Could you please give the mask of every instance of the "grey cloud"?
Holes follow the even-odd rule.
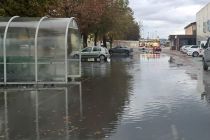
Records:
[[[178,30],[183,29],[185,25],[195,20],[195,14],[197,11],[193,11],[194,9],[196,5],[197,7],[195,8],[200,7],[201,7],[210,2],[209,0],[176,0],[172,1],[168,0],[130,0],[130,4],[133,10],[134,10],[135,16],[137,20],[143,20],[145,24],[146,23],[150,23],[152,22],[155,24],[148,25],[143,25],[145,26],[145,30],[151,31],[152,30],[160,30],[160,34],[165,35],[161,37],[166,37],[166,34],[170,34],[171,32],[175,32]],[[156,23],[160,23],[158,22],[162,22],[162,24],[157,24],[156,26]],[[188,10],[192,11],[194,12],[190,13]],[[184,7],[189,8],[185,10]],[[167,28],[168,30],[164,29]]]

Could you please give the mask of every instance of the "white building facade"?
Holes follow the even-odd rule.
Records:
[[[210,3],[209,3],[204,7],[196,14],[197,30],[197,42],[199,45],[202,41],[206,41],[209,36],[210,38]]]

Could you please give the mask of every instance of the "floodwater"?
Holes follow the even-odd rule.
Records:
[[[210,140],[210,72],[204,72],[199,68],[195,66],[169,63],[169,56],[164,54],[143,54],[130,57],[125,57],[121,56],[113,57],[109,63],[105,63],[83,62],[82,67],[83,78],[81,82],[72,83],[65,87],[47,87],[35,89],[31,88],[14,89],[2,89],[0,92],[0,140],[97,140],[101,139],[108,140]],[[202,62],[198,61],[198,64]]]

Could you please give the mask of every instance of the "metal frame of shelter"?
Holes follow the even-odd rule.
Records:
[[[50,18],[46,16],[41,18],[35,18],[35,24],[33,20],[27,20],[30,18],[25,18],[16,16],[9,18],[8,17],[6,22],[3,18],[3,16],[0,20],[0,27],[1,39],[4,39],[0,43],[0,48],[3,44],[3,46],[0,50],[0,58],[3,54],[2,59],[4,60],[0,60],[0,69],[4,68],[0,72],[0,73],[4,72],[0,76],[0,85],[17,84],[68,84],[68,78],[76,78],[81,77],[81,54],[79,53],[76,59],[69,56],[74,52],[79,52],[80,52],[81,48],[81,40],[79,32],[78,26],[74,18],[75,17],[69,18]],[[7,52],[12,50],[9,47],[11,43],[15,44],[14,42],[20,39],[27,40],[27,38],[23,36],[13,38],[13,39],[9,40],[11,35],[13,37],[15,33],[12,32],[16,32],[12,28],[25,28],[25,26],[29,30],[33,30],[31,34],[31,42],[32,50],[31,47],[29,51],[33,53],[29,55],[33,57],[29,65],[24,62],[11,64],[14,68],[14,70],[12,68],[9,64],[9,58],[14,56],[8,56]],[[10,80],[8,80],[10,73],[8,69],[10,68],[10,71],[17,71],[15,65],[19,67],[20,71],[27,65],[31,69],[28,73],[32,78],[34,80],[12,80],[12,75]],[[40,53],[39,49],[54,50],[57,46],[61,48],[59,51],[65,51],[63,52],[58,52],[59,56],[51,57],[51,58],[56,60],[55,62],[50,60],[47,63],[43,60],[39,61]],[[68,39],[71,39],[70,33],[73,29],[76,34],[75,40],[76,45],[74,47],[77,49],[73,50],[72,49]],[[39,75],[46,75],[54,68],[55,75],[52,74],[47,78],[41,81]],[[58,35],[57,40],[55,38],[49,38],[53,34]],[[76,66],[76,72],[68,72]],[[57,72],[60,77],[58,78],[53,78],[56,74]],[[41,43],[46,43],[46,45],[42,48],[38,46],[42,46]],[[28,77],[26,75],[22,74],[23,79]],[[27,42],[25,46],[22,45],[22,48],[27,47]],[[42,54],[44,60],[46,54]],[[48,46],[54,46],[46,48],[47,44],[48,41]],[[42,74],[39,69],[43,69]],[[40,31],[41,29],[43,33],[41,35]],[[53,30],[48,33],[47,30]],[[43,68],[45,66],[49,68],[44,69]],[[15,54],[14,50],[11,55]],[[11,58],[16,62],[15,58]],[[32,71],[33,74],[30,74],[30,71]],[[54,53],[58,53],[55,50]],[[11,34],[9,37],[8,34]],[[22,54],[17,55],[21,56]],[[1,52],[3,49],[3,53]],[[71,65],[74,63],[75,65]]]

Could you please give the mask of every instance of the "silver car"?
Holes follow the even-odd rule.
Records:
[[[110,56],[110,55],[107,49],[103,47],[93,46],[95,47],[87,47],[81,50],[81,59],[82,61],[86,60],[90,60],[99,61],[97,60],[103,61],[107,61],[107,60]],[[78,55],[77,53],[76,55]]]

